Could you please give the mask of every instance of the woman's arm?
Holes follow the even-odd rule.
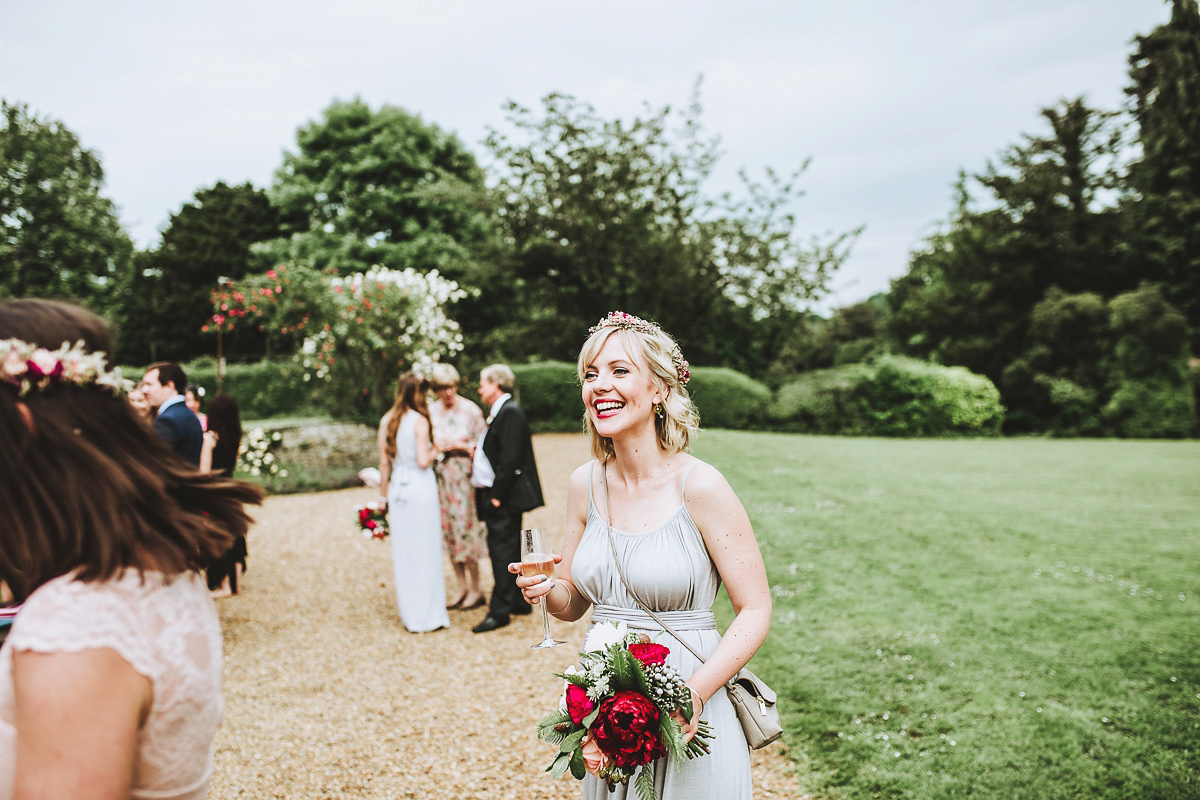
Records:
[[[199,467],[200,473],[208,473],[212,471],[212,460],[213,452],[218,440],[218,434],[214,431],[209,430],[204,432]]]
[[[422,415],[418,413],[415,426],[416,448],[416,457],[418,466],[422,469],[428,468],[433,462],[436,453],[433,446],[429,421]]]
[[[40,800],[44,798],[86,797],[92,800],[129,800],[139,732],[149,710],[152,697],[152,684],[111,648],[100,648],[68,653],[13,652],[12,663],[16,735],[15,800]]]
[[[391,461],[386,452],[387,429],[391,413],[390,410],[382,419],[379,425],[377,440],[379,462],[380,484],[379,482],[380,498],[386,505],[388,488],[390,479]]]
[[[591,471],[590,462],[576,469],[569,480],[567,520],[561,556],[554,557],[559,564],[554,581],[548,590],[540,577],[517,578],[517,583],[530,603],[546,602],[548,612],[562,621],[574,621],[580,619],[591,608],[591,603],[581,595],[570,578],[573,558],[582,536],[586,522]],[[510,572],[519,573],[520,564],[510,565]]]
[[[764,565],[751,524],[742,504],[724,477],[712,466],[702,462],[693,469],[686,488],[685,504],[689,514],[698,527],[730,598],[735,616],[717,648],[687,682],[704,703],[744,666],[764,642],[770,629],[772,603]]]

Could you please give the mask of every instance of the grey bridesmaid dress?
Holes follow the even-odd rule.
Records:
[[[699,531],[682,502],[690,467],[682,478],[679,510],[659,528],[631,535],[613,528],[613,539],[627,581],[641,599],[695,649],[707,658],[720,641],[712,609],[721,580]],[[671,650],[667,660],[686,680],[702,663],[643,611],[624,586],[616,568],[605,519],[600,516],[595,501],[598,478],[594,461],[585,530],[572,562],[572,578],[580,592],[594,604],[591,624],[623,619],[632,630],[643,631]],[[723,800],[749,800],[752,796],[749,749],[733,708],[723,688],[705,704],[702,715],[715,731],[710,754],[677,764],[662,758],[655,765],[656,792],[660,800],[695,800],[699,798],[719,798]],[[583,781],[584,800],[633,800],[636,796],[632,782],[610,794],[604,782],[588,774]]]

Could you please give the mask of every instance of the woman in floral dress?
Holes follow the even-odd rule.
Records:
[[[438,399],[429,406],[432,421],[435,448],[441,455],[436,470],[438,481],[442,528],[446,547],[458,584],[458,592],[446,607],[450,609],[474,609],[485,603],[480,585],[478,561],[487,555],[485,528],[476,515],[473,489],[470,482],[473,451],[485,426],[482,412],[477,405],[456,394],[460,375],[452,365],[439,363],[434,366],[431,384]]]

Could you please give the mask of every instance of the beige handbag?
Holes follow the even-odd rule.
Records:
[[[750,749],[759,749],[779,739],[782,734],[781,720],[776,704],[776,693],[748,668],[744,667],[726,683],[726,691],[744,731]],[[606,530],[619,576],[623,584],[638,605],[668,633],[687,649],[703,664],[706,660],[652,610],[646,606],[626,581],[612,535],[605,465],[601,464],[606,516]]]

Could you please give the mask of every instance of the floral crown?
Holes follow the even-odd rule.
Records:
[[[16,339],[0,339],[0,381],[17,387],[19,397],[33,391],[45,390],[60,384],[72,384],[80,386],[95,386],[118,396],[132,388],[132,382],[122,378],[119,368],[106,369],[106,355],[103,351],[86,352],[82,339],[72,346],[65,342],[56,350],[50,350]]]
[[[686,385],[690,379],[689,363],[683,358],[682,353],[678,345],[660,326],[655,323],[621,311],[613,311],[606,317],[601,319],[596,325],[589,329],[589,336],[605,328],[623,328],[650,336],[661,335],[671,341],[671,358],[679,379],[680,385]]]

